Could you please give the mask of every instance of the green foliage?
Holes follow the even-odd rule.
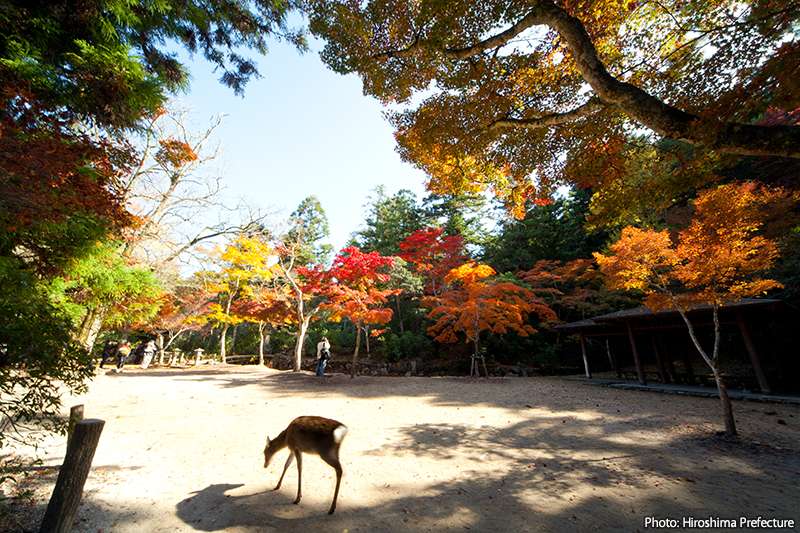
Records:
[[[409,268],[408,262],[399,257],[394,257],[393,262],[388,271],[389,279],[386,283],[387,288],[400,290],[404,294],[413,296],[421,294],[423,289],[424,279]]]
[[[385,256],[397,255],[400,251],[398,244],[415,231],[427,226],[430,218],[418,201],[413,192],[403,189],[391,196],[387,196],[383,187],[379,185],[365,207],[367,210],[366,227],[355,234],[351,243],[366,252],[376,251]]]
[[[324,264],[329,261],[332,253],[331,245],[319,242],[329,237],[329,228],[327,216],[318,199],[313,195],[304,199],[290,216],[290,227],[284,240],[287,244],[295,249],[296,260],[299,265],[303,266],[315,264]]]
[[[91,0],[75,4],[66,1],[44,2],[7,0],[0,12],[0,69],[2,83],[28,87],[38,100],[49,102],[52,107],[64,109],[76,117],[90,117],[97,126],[133,127],[143,114],[154,112],[164,101],[166,94],[185,87],[189,78],[186,69],[167,48],[166,43],[177,43],[191,52],[199,51],[222,72],[220,80],[240,94],[248,80],[259,74],[253,61],[240,55],[242,50],[251,49],[259,53],[266,52],[268,36],[285,37],[303,49],[305,45],[302,35],[287,28],[286,18],[290,2],[251,1],[212,2],[160,0],[133,2],[122,0]]]
[[[397,361],[403,359],[419,357],[427,357],[434,353],[435,345],[433,341],[424,334],[412,331],[406,331],[402,333],[389,333],[384,335],[384,344],[383,349],[387,357],[391,361]]]
[[[481,247],[487,243],[489,236],[482,222],[486,215],[487,200],[484,196],[477,194],[460,193],[456,194],[432,194],[424,199],[423,205],[429,218],[433,221],[435,225],[444,228],[444,235],[459,235],[463,237],[465,244],[471,247]]]
[[[508,220],[501,225],[497,237],[487,247],[483,258],[499,272],[529,269],[540,259],[568,260],[590,256],[591,252],[597,250],[608,238],[604,232],[589,233],[585,228],[590,196],[589,192],[572,188],[566,195],[557,197],[552,203],[545,205],[530,204],[522,220]]]
[[[0,256],[0,286],[14,289],[4,290],[0,302],[0,374],[0,447],[10,438],[28,443],[35,442],[42,431],[63,429],[63,422],[59,417],[63,390],[78,393],[85,391],[85,380],[93,374],[90,355],[74,341],[73,334],[73,321],[63,308],[53,303],[48,285],[35,277],[20,260]]]
[[[145,268],[128,264],[119,252],[120,244],[113,242],[96,244],[86,255],[72,260],[62,275],[54,278],[49,283],[50,300],[70,317],[75,327],[90,309],[102,308],[106,310],[105,324],[110,327],[119,327],[145,321],[155,316],[159,307],[159,299],[162,289],[154,273]]]

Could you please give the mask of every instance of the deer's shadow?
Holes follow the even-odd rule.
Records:
[[[213,484],[193,493],[176,505],[176,514],[183,521],[197,531],[219,531],[234,527],[249,528],[259,531],[310,531],[330,527],[334,529],[345,527],[340,515],[346,514],[339,510],[332,516],[327,514],[329,500],[315,502],[313,498],[306,498],[298,505],[293,505],[294,487],[275,492],[271,487],[253,487],[252,493],[239,490],[244,484]]]

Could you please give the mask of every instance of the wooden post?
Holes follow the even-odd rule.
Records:
[[[581,332],[579,336],[580,342],[582,355],[585,371],[585,375],[587,379],[591,379],[592,377],[589,365],[587,353],[585,336]]]
[[[696,349],[691,338],[692,337],[687,336],[687,343],[686,348],[683,353],[683,361],[686,372],[686,383],[693,384],[695,380],[690,354],[694,352]]]
[[[614,356],[611,351],[609,338],[606,338],[605,341],[607,355],[610,363],[616,374],[617,378],[621,378],[622,376],[621,372],[615,357]]]
[[[736,319],[756,377],[760,388],[761,392],[765,394],[771,394],[771,390],[762,366],[748,327],[741,313],[737,311]]]
[[[671,350],[668,343],[666,349],[662,338],[661,340],[657,338],[656,342],[658,346],[661,351],[666,367],[667,375],[671,382],[677,382],[677,376],[673,361],[673,357],[671,355]]]
[[[66,455],[58,476],[56,484],[46,510],[40,529],[40,533],[65,533],[71,531],[74,520],[80,503],[85,482],[88,476],[97,445],[104,426],[104,421],[97,419],[87,419],[79,422],[75,425],[74,432],[68,443]]]
[[[626,323],[628,334],[630,344],[636,368],[637,375],[639,383],[646,386],[646,380],[641,363],[634,336],[632,328],[629,321]]]
[[[82,404],[71,407],[70,412],[68,424],[68,443],[71,438],[75,428],[76,424],[84,419],[84,406],[85,405]]]
[[[665,364],[660,350],[659,349],[655,333],[651,337],[652,348],[656,358],[659,377],[662,383],[669,383],[670,381],[669,377],[666,371]]]

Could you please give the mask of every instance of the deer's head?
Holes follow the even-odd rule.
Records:
[[[267,468],[272,457],[275,453],[271,450],[271,446],[272,442],[268,436],[266,440],[266,445],[264,449],[264,468]]]

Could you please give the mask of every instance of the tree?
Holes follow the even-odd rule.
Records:
[[[399,256],[413,266],[414,271],[425,279],[425,294],[439,294],[444,288],[445,283],[444,279],[448,272],[466,260],[463,237],[456,235],[444,235],[444,228],[426,228],[414,232],[399,244],[400,252]]]
[[[779,282],[759,276],[773,265],[778,255],[778,249],[774,241],[761,234],[768,208],[774,209],[779,201],[785,207],[791,199],[783,191],[766,189],[750,183],[724,185],[702,192],[694,203],[694,215],[689,226],[679,232],[675,241],[666,230],[660,231],[625,227],[618,241],[611,246],[609,255],[594,254],[610,288],[641,291],[646,295],[646,305],[652,309],[676,309],[684,321],[695,348],[713,373],[723,409],[725,433],[731,437],[737,434],[732,408],[720,367],[720,333],[719,308],[743,298],[760,295],[780,286]],[[711,350],[703,346],[687,313],[699,304],[711,307],[714,326],[714,340]]]
[[[264,366],[264,351],[265,343],[269,344],[269,334],[267,328],[273,329],[282,326],[290,325],[293,321],[294,315],[293,299],[291,293],[286,285],[271,284],[252,288],[246,297],[235,304],[233,312],[237,316],[249,321],[257,323],[259,335],[259,364]]]
[[[248,79],[258,74],[252,61],[241,55],[246,47],[263,53],[269,35],[284,36],[303,48],[302,36],[287,29],[285,17],[290,4],[260,1],[200,2],[134,2],[103,0],[38,2],[9,0],[0,9],[0,261],[0,282],[14,289],[0,294],[0,308],[3,316],[0,339],[5,351],[2,364],[2,399],[25,409],[2,421],[3,429],[35,414],[47,418],[59,409],[60,382],[74,394],[83,391],[83,381],[92,374],[89,351],[70,338],[77,308],[87,313],[89,304],[116,303],[106,321],[121,319],[130,311],[142,312],[156,301],[106,300],[107,295],[149,284],[148,274],[107,253],[104,260],[114,261],[108,272],[83,270],[76,278],[68,272],[79,263],[87,268],[98,260],[97,247],[124,240],[123,230],[138,222],[127,210],[120,185],[136,159],[124,135],[158,113],[169,95],[186,86],[189,74],[173,54],[175,44],[201,53],[222,71],[222,81],[240,93]],[[105,283],[117,275],[132,283],[122,288]],[[85,332],[96,331],[103,318],[89,319]]]
[[[240,54],[246,47],[264,53],[269,35],[284,37],[303,48],[303,36],[286,28],[287,3],[257,2],[172,2],[147,3],[89,0],[76,6],[69,2],[33,2],[14,0],[4,3],[0,21],[0,119],[4,131],[0,143],[0,233],[4,234],[1,253],[11,250],[37,251],[37,260],[46,265],[80,254],[83,246],[104,233],[127,226],[134,220],[124,212],[118,180],[129,159],[129,146],[119,140],[123,132],[142,126],[142,121],[157,114],[169,95],[186,86],[189,74],[170,48],[176,43],[193,52],[198,50],[222,71],[221,81],[240,93],[248,80],[258,74],[253,62]],[[74,233],[70,239],[57,239],[52,223],[66,222]]]
[[[533,293],[547,303],[554,311],[560,321],[574,321],[586,319],[592,316],[635,305],[637,300],[619,291],[611,291],[605,285],[603,276],[592,259],[581,258],[569,261],[543,260],[537,261],[530,270],[518,272],[517,276],[521,281],[525,282]]]
[[[428,297],[423,300],[431,309],[428,316],[435,322],[428,328],[428,333],[434,337],[436,341],[448,343],[457,342],[459,333],[464,334],[466,341],[473,344],[473,362],[471,366],[471,375],[478,375],[477,359],[480,353],[479,343],[481,333],[485,331],[500,335],[513,331],[524,337],[536,332],[535,328],[526,322],[528,317],[532,313],[542,320],[555,320],[555,315],[551,309],[531,291],[512,282],[490,279],[497,274],[490,266],[469,262],[450,271],[445,278],[448,288],[439,296]]]
[[[392,289],[396,307],[396,311],[395,316],[398,322],[399,328],[401,334],[405,331],[401,300],[402,295],[414,298],[422,295],[424,281],[422,277],[411,270],[405,260],[400,257],[392,257],[392,263],[388,272],[389,279],[386,283],[387,288]]]
[[[154,318],[137,325],[138,328],[155,333],[159,352],[159,364],[163,364],[166,350],[184,333],[201,329],[207,319],[203,318],[209,314],[213,296],[209,294],[200,286],[193,284],[181,284],[164,293],[161,299],[161,304],[157,314]],[[175,358],[171,357],[169,362],[170,366]]]
[[[226,339],[228,329],[245,321],[245,317],[236,314],[234,304],[248,295],[252,290],[251,283],[257,280],[268,280],[274,275],[275,267],[271,260],[275,255],[269,245],[261,237],[241,235],[218,254],[218,270],[205,272],[203,276],[205,283],[205,290],[216,295],[216,301],[210,304],[206,319],[220,326],[220,353],[222,362],[226,364]]]
[[[607,240],[607,235],[603,231],[590,232],[585,228],[589,207],[590,191],[571,189],[566,195],[558,195],[549,202],[528,202],[524,218],[505,220],[501,223],[497,237],[485,250],[483,260],[501,272],[510,271],[526,270],[540,260],[552,260],[567,261],[588,257]]]
[[[305,272],[320,271],[324,269],[320,260],[326,259],[330,249],[330,245],[322,245],[318,242],[329,235],[327,218],[318,200],[312,196],[305,199],[290,217],[289,228],[280,238],[276,250],[278,258],[277,266],[281,274],[281,280],[289,289],[293,295],[294,309],[294,320],[297,325],[296,341],[294,352],[293,371],[300,371],[302,366],[302,356],[306,333],[311,322],[315,317],[324,300],[323,287],[313,282],[309,283],[301,273]]]
[[[468,192],[454,194],[447,191],[436,191],[425,197],[423,204],[427,217],[431,219],[431,226],[442,228],[446,236],[459,236],[463,239],[465,247],[479,248],[484,246],[489,239],[489,235],[484,225],[484,221],[490,216],[490,211],[487,207],[487,199],[484,195]]]
[[[210,240],[250,232],[258,228],[263,216],[243,205],[234,210],[223,204],[221,198],[222,187],[220,178],[207,174],[207,167],[216,157],[216,149],[209,146],[215,131],[221,122],[218,117],[208,128],[197,133],[189,130],[186,125],[187,119],[184,113],[162,111],[148,121],[135,139],[137,145],[129,170],[120,176],[119,195],[127,214],[137,222],[120,230],[124,237],[120,246],[122,256],[149,268],[160,277],[165,278],[174,273],[175,263],[193,263],[195,250]],[[88,307],[85,320],[92,326],[84,330],[85,335],[81,340],[90,350],[104,318],[104,309]],[[233,211],[240,220],[230,220]]]
[[[302,35],[289,29],[285,19],[291,4],[261,1],[201,2],[197,1],[148,3],[90,0],[75,6],[65,1],[41,3],[13,0],[5,3],[0,36],[0,52],[3,58],[3,87],[31,87],[39,100],[80,117],[90,117],[95,125],[127,128],[135,124],[145,111],[154,112],[165,99],[164,93],[184,87],[188,78],[188,72],[175,56],[172,48],[175,43],[193,53],[198,51],[221,72],[220,81],[241,93],[246,83],[258,74],[255,64],[240,53],[247,48],[265,54],[269,37],[285,38],[304,48]],[[11,101],[11,95],[4,90],[3,94]]]
[[[360,345],[361,331],[367,334],[367,326],[374,324],[385,324],[392,319],[392,310],[386,306],[389,298],[396,290],[379,287],[390,280],[390,275],[386,271],[393,263],[392,258],[382,256],[376,252],[365,253],[354,247],[347,247],[340,251],[327,271],[306,271],[305,277],[326,293],[327,301],[320,307],[330,312],[334,320],[345,318],[351,321],[356,329],[356,342],[352,361],[351,378],[355,377]]]
[[[289,218],[289,229],[283,241],[290,243],[295,248],[294,252],[298,265],[303,266],[320,263],[325,263],[329,260],[332,248],[329,244],[319,242],[329,237],[329,227],[327,217],[318,199],[314,196],[309,196],[303,200]]]
[[[399,244],[412,233],[426,226],[428,217],[413,192],[403,189],[390,196],[386,195],[385,189],[381,186],[374,190],[374,196],[370,198],[365,208],[368,214],[365,223],[365,228],[357,232],[353,237],[352,241],[353,245],[366,252],[375,251],[385,256],[396,255],[399,251]]]
[[[793,125],[759,122],[770,105],[789,113],[799,106],[796,69],[800,48],[792,29],[800,16],[798,4],[724,0],[709,2],[638,2],[626,0],[538,0],[533,2],[473,1],[403,3],[389,0],[359,2],[315,0],[308,7],[311,32],[327,41],[321,56],[330,67],[340,73],[357,72],[362,78],[365,92],[385,102],[411,103],[410,108],[392,114],[401,155],[429,174],[431,190],[453,192],[491,189],[520,215],[526,199],[537,191],[548,195],[565,162],[575,157],[591,158],[597,148],[643,126],[657,136],[685,142],[700,149],[738,155],[800,157],[800,128]]]

